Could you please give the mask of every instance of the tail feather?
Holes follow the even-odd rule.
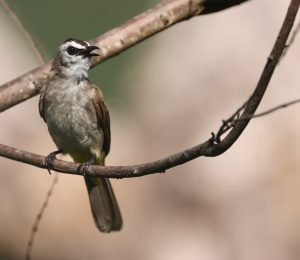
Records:
[[[122,228],[122,218],[118,204],[111,185],[109,179],[105,178],[95,177],[88,177],[86,176],[84,177],[88,192],[90,201],[91,208],[95,224],[101,232],[105,232],[118,231]],[[88,161],[91,157],[87,155],[77,154],[71,154],[71,157],[77,162],[82,163]],[[105,165],[105,155],[103,152],[95,163],[97,165]]]
[[[117,231],[121,229],[122,225],[122,218],[117,201],[114,194],[110,181],[106,178],[84,177],[88,191],[92,211],[95,223],[99,230],[103,232]]]

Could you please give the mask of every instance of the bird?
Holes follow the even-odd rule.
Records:
[[[90,165],[105,165],[105,159],[110,150],[111,137],[109,112],[100,89],[89,81],[88,74],[91,64],[91,60],[93,56],[99,56],[99,47],[91,45],[89,42],[70,37],[59,46],[57,54],[52,63],[44,90],[41,93],[39,101],[39,113],[46,123],[48,128],[49,133],[58,149],[58,150],[51,153],[46,157],[46,163],[49,173],[52,164],[55,159],[57,154],[69,154],[75,162],[80,163],[79,171],[83,170],[85,183],[87,187],[93,218],[98,229],[102,232],[108,233],[112,231],[117,231],[121,230],[123,221],[117,201],[112,187],[108,178],[87,176],[88,169]]]

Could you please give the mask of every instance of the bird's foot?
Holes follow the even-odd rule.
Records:
[[[58,150],[53,152],[52,152],[46,157],[45,162],[46,167],[50,175],[51,175],[51,170],[53,163],[53,162],[56,158],[56,155],[64,152],[62,150]]]
[[[79,174],[81,171],[85,177],[86,176],[87,176],[89,172],[89,167],[94,164],[94,163],[96,160],[96,156],[92,156],[94,157],[90,160],[81,164],[78,169]]]

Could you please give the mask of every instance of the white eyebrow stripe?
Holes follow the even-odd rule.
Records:
[[[86,47],[76,42],[72,41],[68,43],[70,45],[76,48],[80,49],[84,49]]]

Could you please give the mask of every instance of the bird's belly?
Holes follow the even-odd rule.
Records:
[[[91,119],[83,106],[65,103],[62,104],[54,104],[47,109],[46,119],[50,135],[58,148],[63,150],[66,153],[72,154],[85,152],[86,153],[90,153],[91,148],[94,146],[102,147],[103,138],[102,131],[98,131],[97,122]]]

